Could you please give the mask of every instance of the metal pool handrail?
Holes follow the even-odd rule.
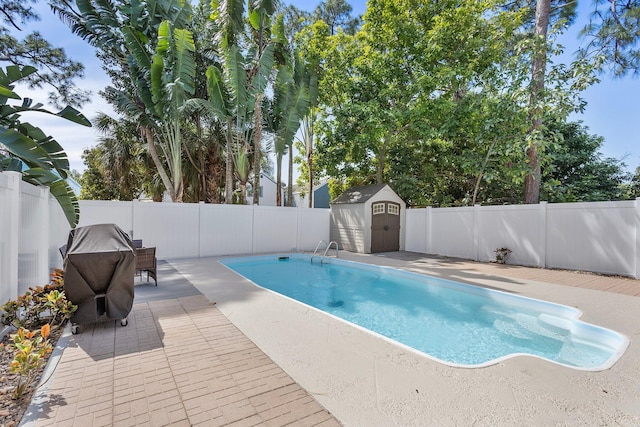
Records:
[[[335,245],[336,254],[336,258],[340,257],[339,256],[339,252],[338,245],[336,241],[331,241],[328,245],[321,259],[321,263],[322,265],[323,261],[331,247],[333,246],[331,245]]]

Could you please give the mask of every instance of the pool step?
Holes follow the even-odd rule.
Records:
[[[543,313],[538,316],[538,320],[543,326],[555,331],[557,333],[564,335],[569,335],[574,327],[575,322],[569,319],[559,317]]]

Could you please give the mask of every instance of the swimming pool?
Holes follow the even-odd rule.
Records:
[[[334,259],[327,260],[322,266],[316,259],[312,264],[308,255],[290,255],[235,258],[219,261],[224,265],[252,281],[259,286],[273,291],[352,323],[415,350],[446,364],[462,367],[480,367],[494,364],[506,358],[521,355],[530,355],[580,370],[604,370],[612,366],[628,347],[628,339],[619,333],[578,320],[581,312],[575,308],[401,270]]]

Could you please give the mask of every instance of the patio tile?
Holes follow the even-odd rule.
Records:
[[[35,426],[196,426],[269,426],[265,420],[279,420],[274,425],[284,425],[296,421],[302,416],[314,416],[313,420],[324,420],[318,413],[325,410],[310,411],[292,408],[290,403],[305,395],[309,401],[316,402],[245,336],[201,294],[178,299],[134,303],[127,328],[115,321],[92,325],[81,325],[80,334],[72,336],[59,364],[49,390],[49,395],[58,397],[49,401]]]

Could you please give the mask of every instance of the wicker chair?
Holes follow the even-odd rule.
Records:
[[[147,281],[149,281],[149,275],[153,278],[157,287],[157,260],[155,254],[156,249],[157,248],[153,247],[148,248],[136,248],[136,273],[147,272]]]

